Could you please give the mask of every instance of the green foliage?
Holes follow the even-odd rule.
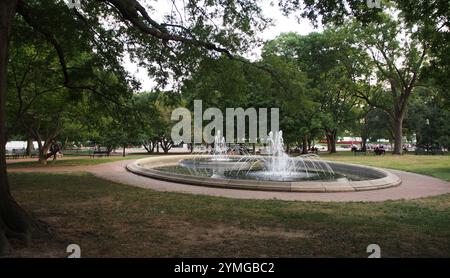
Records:
[[[351,33],[344,30],[336,30],[329,28],[322,33],[314,33],[304,36],[293,33],[283,34],[264,45],[263,56],[276,55],[292,60],[297,66],[299,71],[306,73],[308,80],[309,91],[296,102],[308,102],[314,105],[308,105],[303,122],[298,123],[303,131],[303,135],[313,136],[320,129],[330,136],[329,140],[335,140],[338,132],[348,128],[355,121],[356,116],[353,111],[359,101],[355,96],[355,78],[360,75],[362,69],[355,61],[355,55],[363,55],[351,45]]]
[[[413,5],[406,1],[383,1],[383,10],[400,9],[399,17],[395,19],[377,9],[369,9],[364,1],[304,1],[300,10],[300,1],[278,1],[283,12],[299,15],[315,21],[320,17],[326,28],[324,32],[302,36],[292,33],[283,34],[264,45],[262,60],[251,63],[241,58],[231,59],[233,53],[243,53],[252,47],[257,40],[255,34],[265,28],[271,21],[263,16],[259,4],[252,1],[189,1],[184,4],[184,17],[174,11],[157,24],[137,1],[122,0],[118,1],[82,1],[82,8],[76,11],[67,8],[63,1],[29,1],[22,3],[15,18],[11,49],[11,62],[8,72],[8,136],[20,137],[29,132],[25,125],[53,131],[61,141],[97,141],[110,147],[154,140],[169,133],[171,108],[180,105],[191,107],[194,99],[202,99],[204,106],[225,107],[281,107],[281,128],[285,130],[286,141],[294,143],[302,137],[322,137],[323,133],[335,135],[353,129],[361,116],[359,100],[354,95],[366,94],[364,100],[373,108],[381,108],[393,115],[396,101],[386,83],[401,91],[402,83],[413,83],[414,74],[420,75],[420,81],[432,78],[437,81],[432,86],[438,90],[448,110],[447,72],[448,44],[445,28],[448,17],[447,1],[435,0]],[[126,55],[146,68],[159,85],[166,85],[170,79],[180,84],[183,100],[175,93],[156,92],[133,96],[139,85],[122,66]],[[433,56],[429,64],[422,64],[421,45],[428,45]],[[407,43],[398,40],[401,33],[407,37]],[[152,8],[153,3],[146,3],[147,12]]]
[[[411,134],[415,135],[418,145],[425,146],[441,147],[450,148],[450,121],[449,123],[450,111],[445,106],[445,100],[441,97],[439,91],[431,91],[426,87],[419,87],[416,95],[411,101],[410,107],[407,114],[406,122],[406,126]]]
[[[118,109],[132,96],[126,77],[120,69],[113,71],[100,54],[93,52],[90,44],[86,41],[82,42],[74,41],[73,37],[78,31],[74,30],[69,34],[70,28],[55,34],[62,41],[67,69],[70,76],[70,86],[67,85],[67,79],[61,70],[61,61],[56,49],[46,41],[46,39],[25,23],[22,18],[16,17],[11,44],[10,65],[8,69],[8,81],[7,119],[8,136],[19,135],[23,138],[32,138],[39,142],[43,142],[42,151],[46,152],[45,148],[50,147],[53,141],[59,141],[65,146],[85,144],[86,140],[97,137],[102,127],[92,129],[93,118],[102,118],[105,114]],[[112,121],[104,120],[112,126]],[[120,135],[114,134],[114,139]],[[96,84],[92,88],[89,84]],[[78,37],[83,40],[87,38]]]
[[[208,107],[218,107],[224,114],[226,108],[234,108],[241,107],[245,109],[251,107],[256,109],[276,107],[280,108],[280,128],[288,131],[285,140],[292,143],[297,139],[300,131],[299,121],[306,122],[306,115],[311,107],[311,102],[305,98],[307,81],[305,74],[298,69],[297,65],[290,60],[276,55],[265,56],[261,61],[255,62],[232,60],[225,57],[204,60],[199,68],[192,77],[184,82],[181,91],[188,107],[193,111],[193,101],[201,98],[204,109]]]

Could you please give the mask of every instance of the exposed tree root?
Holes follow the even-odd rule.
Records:
[[[10,255],[13,251],[9,241],[11,239],[16,239],[24,243],[28,246],[31,242],[32,237],[40,237],[49,232],[46,224],[29,214],[23,209],[11,198],[7,198],[7,200],[0,200],[0,256]]]
[[[0,256],[4,256],[10,254],[12,249],[6,236],[6,233],[4,225],[1,221],[1,218],[0,220]]]

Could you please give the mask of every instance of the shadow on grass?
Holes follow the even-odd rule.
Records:
[[[18,201],[52,227],[52,239],[35,240],[31,247],[16,246],[16,256],[66,256],[65,247],[70,243],[78,243],[82,249],[82,256],[87,257],[280,257],[367,257],[365,250],[368,244],[376,243],[381,246],[383,257],[447,257],[450,251],[450,194],[417,200],[374,203],[353,202],[346,203],[295,202],[272,200],[243,200],[176,193],[167,193],[137,188],[106,181],[85,173],[72,174],[15,173],[10,175],[12,192]]]

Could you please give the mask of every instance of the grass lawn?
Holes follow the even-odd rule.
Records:
[[[150,155],[141,154],[137,155],[133,154],[134,155],[128,155],[124,157],[120,156],[98,157],[92,158],[88,156],[80,157],[81,156],[73,157],[64,157],[64,159],[60,159],[56,160],[49,159],[47,165],[39,164],[37,157],[35,161],[25,161],[17,162],[13,160],[8,164],[8,168],[14,168],[37,167],[47,167],[70,166],[95,165],[110,162],[122,160],[137,159],[147,157]]]
[[[391,201],[380,203],[342,203],[292,202],[272,200],[242,200],[175,193],[158,192],[112,183],[84,173],[63,174],[31,173],[14,173],[9,175],[13,195],[23,206],[49,225],[51,232],[49,237],[37,239],[27,248],[15,242],[15,256],[67,256],[65,249],[68,244],[75,243],[81,245],[81,255],[85,257],[97,256],[152,257],[208,257],[212,256],[227,257],[342,257],[367,257],[366,248],[368,244],[375,243],[380,244],[382,257],[404,257],[417,256],[450,257],[450,194],[436,197],[406,201]]]
[[[366,155],[360,155],[356,156],[349,152],[338,152],[340,153],[329,155],[331,154],[319,154],[323,159],[335,161],[339,161],[358,164],[362,164],[371,166],[394,169],[418,173],[433,176],[450,182],[450,155],[417,155],[409,154],[398,156],[387,154],[382,156]]]
[[[319,256],[346,257],[364,257],[368,255],[365,250],[368,244],[375,243],[380,244],[383,257],[402,256],[450,257],[450,194],[416,200],[375,203],[336,203],[242,200],[174,193],[165,193],[131,187],[103,180],[86,173],[60,174],[34,173],[9,173],[12,193],[20,203],[40,219],[48,223],[51,231],[49,237],[34,240],[29,248],[15,242],[16,256],[67,256],[65,249],[68,244],[76,243],[81,246],[82,256],[167,257],[254,257],[315,257]],[[354,156],[349,152],[342,152],[333,155],[321,154],[324,159],[390,168],[426,174],[450,181],[450,156],[417,156],[413,155],[393,156],[388,154],[384,156]],[[52,162],[46,167],[61,166],[90,165],[125,159],[138,159],[145,155],[131,155],[124,158],[120,156],[101,158],[76,157]],[[8,167],[43,167],[35,162],[21,162],[8,165]]]

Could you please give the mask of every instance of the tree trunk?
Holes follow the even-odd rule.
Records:
[[[155,145],[153,141],[151,140],[147,140],[149,141],[144,141],[143,145],[145,149],[147,152],[148,153],[153,153],[155,148]]]
[[[123,157],[127,156],[126,155],[126,146],[124,143],[123,148]]]
[[[43,146],[39,148],[39,163],[46,166],[48,157],[47,155],[49,148],[49,147],[45,142]]]
[[[65,150],[67,146],[69,138],[67,136],[62,144],[61,149],[61,150]]]
[[[6,136],[5,120],[6,116],[5,105],[6,100],[7,84],[6,76],[7,70],[9,41],[12,24],[16,10],[17,0],[2,0],[0,3],[0,255],[8,254],[11,250],[8,238],[18,238],[24,240],[28,243],[31,238],[32,227],[31,223],[31,219],[23,209],[16,203],[11,194],[7,177],[5,152]]]
[[[330,139],[331,139],[330,144],[331,148],[330,153],[335,153],[337,152],[336,147],[336,138],[335,136],[331,136]]]
[[[31,155],[32,150],[34,150],[33,142],[33,138],[29,137],[28,136],[27,141],[26,156],[28,157],[32,156]]]
[[[303,135],[302,142],[302,154],[307,154],[308,152],[309,145],[308,143],[308,139],[306,135],[304,137]]]
[[[37,136],[36,140],[37,139],[39,151],[39,163],[43,165],[45,165],[47,164],[47,160],[49,157],[48,152],[52,144],[53,143],[48,143],[48,141],[44,141],[44,144],[42,144],[42,141],[40,136]]]
[[[361,147],[362,151],[363,151],[365,152],[367,148],[367,137],[363,136],[360,138],[362,138]]]
[[[336,147],[337,131],[335,130],[332,131],[328,133],[327,131],[327,144],[329,153],[336,153]]]
[[[327,151],[330,152],[331,148],[331,143],[330,142],[329,135],[326,135],[327,147]]]
[[[161,146],[163,150],[164,154],[168,154],[169,150],[172,148],[173,144],[174,143],[166,139],[162,139],[164,140],[161,140]]]
[[[394,147],[393,154],[397,155],[401,155],[402,153],[402,149],[403,125],[403,117],[396,117],[396,119],[394,119],[393,128],[394,126]]]

